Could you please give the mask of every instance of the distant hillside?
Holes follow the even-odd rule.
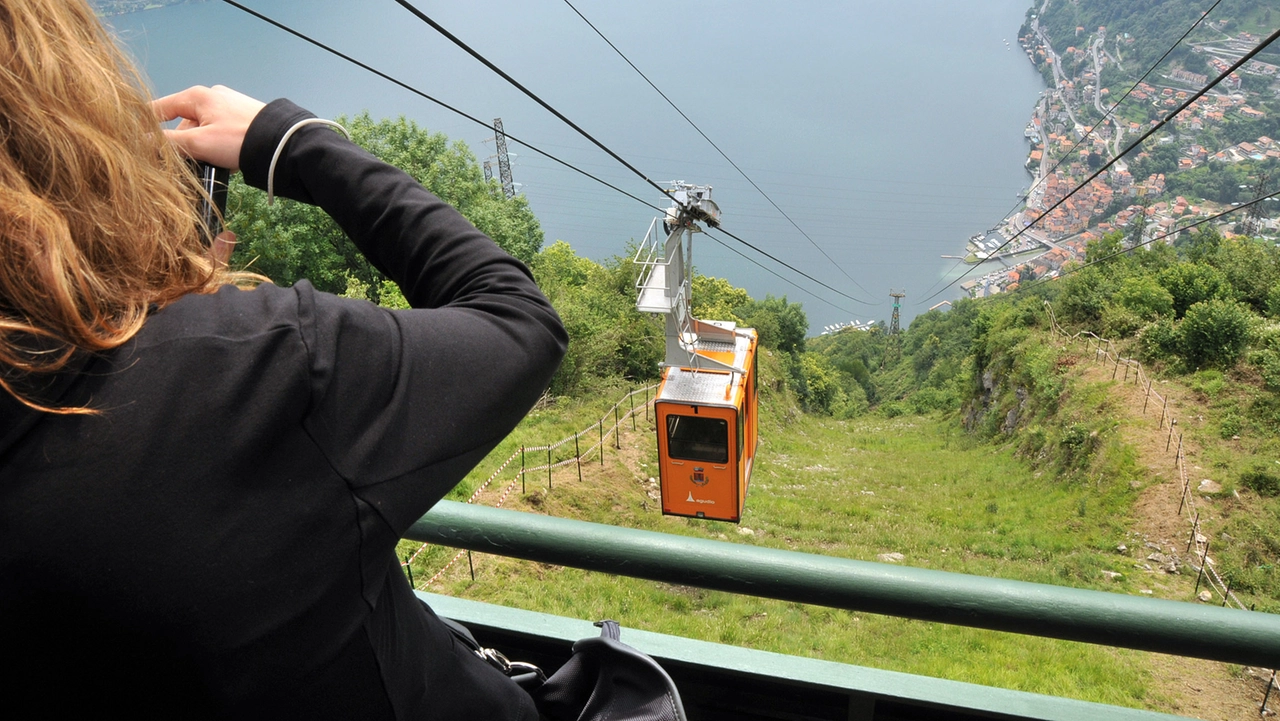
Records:
[[[1204,0],[1049,0],[1043,4],[1036,1],[1028,11],[1028,20],[1043,9],[1039,22],[1059,51],[1071,46],[1077,37],[1085,37],[1105,26],[1108,37],[1117,39],[1121,44],[1125,68],[1135,79],[1161,57],[1212,3]],[[1264,36],[1273,31],[1280,22],[1280,0],[1224,0],[1202,26],[1188,38],[1186,42],[1210,41],[1244,32]],[[1193,59],[1191,49],[1185,43],[1170,55],[1170,61],[1203,64],[1203,60]],[[1258,58],[1270,62],[1280,62],[1280,48],[1272,48]]]

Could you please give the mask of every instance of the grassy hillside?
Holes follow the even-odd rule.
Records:
[[[1143,418],[1139,398],[1078,348],[1059,346],[1030,311],[1020,309],[967,324],[983,328],[975,343],[953,344],[944,328],[926,323],[941,349],[955,347],[960,362],[938,349],[932,365],[953,367],[931,400],[953,388],[970,388],[971,400],[948,411],[914,414],[912,395],[893,397],[915,377],[927,388],[931,370],[913,362],[912,340],[875,378],[880,410],[845,419],[802,412],[788,382],[786,355],[766,353],[761,449],[742,526],[661,516],[657,502],[654,428],[639,414],[636,432],[625,422],[618,451],[609,443],[603,468],[593,455],[580,482],[572,465],[557,471],[549,494],[541,471],[504,501],[506,507],[604,523],[873,561],[882,554],[900,553],[906,565],[1193,601],[1194,574],[1164,572],[1145,557],[1154,552],[1171,554],[1189,531],[1184,521],[1159,503],[1176,484],[1153,417]],[[619,619],[624,625],[737,645],[1095,701],[1223,718],[1244,718],[1261,685],[1238,667],[730,595],[476,554],[474,581],[464,557],[429,588],[435,591],[573,617]],[[1163,384],[1186,435],[1190,464],[1222,464],[1234,441],[1222,439],[1212,399],[1225,408],[1233,385],[1213,383],[1219,372]],[[596,387],[589,400],[563,401],[535,412],[457,494],[463,498],[520,444],[545,444],[592,425],[630,386]],[[1229,481],[1224,492],[1203,500],[1205,531],[1216,536],[1243,523],[1274,525],[1272,508],[1249,489]],[[431,548],[414,562],[419,587],[456,552]],[[494,504],[505,481],[518,475],[509,468],[476,502]],[[1221,552],[1222,569],[1250,560],[1232,545]],[[1272,608],[1274,596],[1237,586],[1259,608]]]

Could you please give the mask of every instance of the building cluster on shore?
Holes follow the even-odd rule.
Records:
[[[991,231],[974,236],[968,243],[969,262],[1004,261],[1000,268],[961,285],[971,296],[981,297],[1015,289],[1030,279],[1056,277],[1064,265],[1082,259],[1088,242],[1112,231],[1123,231],[1130,244],[1160,239],[1172,243],[1178,227],[1223,211],[1227,206],[1206,201],[1193,202],[1182,196],[1165,200],[1167,177],[1157,172],[1136,179],[1130,170],[1143,164],[1119,161],[1072,195],[1072,189],[1159,121],[1139,122],[1114,115],[1091,132],[1077,117],[1088,107],[1103,113],[1111,92],[1098,81],[1101,68],[1116,60],[1105,49],[1106,28],[1090,33],[1079,27],[1075,35],[1085,41],[1057,55],[1033,19],[1030,32],[1018,39],[1032,62],[1052,69],[1055,84],[1038,104],[1024,132],[1030,144],[1027,167],[1034,179],[1024,206]],[[1184,139],[1233,119],[1265,119],[1267,112],[1250,105],[1250,93],[1244,89],[1241,74],[1280,78],[1280,67],[1252,60],[1218,86],[1222,88],[1197,99],[1166,128],[1175,132],[1155,141],[1161,144],[1178,143],[1177,173],[1211,163],[1280,160],[1280,142],[1266,136],[1220,148],[1207,148]],[[1152,105],[1148,117],[1168,115],[1208,82],[1208,77],[1177,67],[1151,83],[1139,83],[1124,102]],[[1220,74],[1259,41],[1255,36],[1242,32],[1236,36],[1192,47]],[[1077,64],[1079,76],[1068,78],[1063,71],[1063,55]],[[1009,259],[1038,248],[1044,251],[1029,259]],[[1274,221],[1264,221],[1254,231],[1276,230]],[[1233,219],[1218,226],[1226,236],[1237,219]],[[1019,247],[1003,242],[1016,236]],[[1125,35],[1119,42],[1131,44],[1134,39]],[[1148,153],[1139,153],[1134,160],[1148,159]]]

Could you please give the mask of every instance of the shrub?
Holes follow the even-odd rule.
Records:
[[[1280,283],[1277,283],[1271,290],[1268,296],[1267,304],[1269,317],[1280,319]]]
[[[1219,431],[1220,437],[1224,439],[1229,439],[1240,434],[1242,429],[1242,420],[1236,413],[1228,413],[1220,420]]]
[[[1063,318],[1075,323],[1090,324],[1099,320],[1108,303],[1108,299],[1115,290],[1114,283],[1095,267],[1089,267],[1067,277],[1057,304]]]
[[[1059,444],[1063,467],[1071,468],[1083,467],[1095,449],[1098,436],[1096,432],[1092,432],[1085,426],[1081,424],[1073,424],[1064,430],[1059,438]]]
[[[1274,323],[1259,322],[1254,329],[1254,334],[1250,344],[1255,348],[1280,352],[1280,324]]]
[[[1142,359],[1147,361],[1168,360],[1177,353],[1177,328],[1170,318],[1162,318],[1148,325],[1141,330],[1138,336],[1138,350]]]
[[[1240,479],[1241,484],[1262,496],[1273,497],[1280,495],[1280,466],[1269,467],[1261,464],[1256,464],[1241,474]]]
[[[1145,276],[1133,276],[1125,279],[1115,297],[1115,302],[1143,320],[1149,321],[1161,316],[1171,316],[1174,310],[1174,300],[1169,291],[1153,278]]]
[[[1189,308],[1177,331],[1177,343],[1179,355],[1192,367],[1197,368],[1208,366],[1230,367],[1238,361],[1247,345],[1250,332],[1250,313],[1238,302],[1214,299],[1196,303]]]
[[[1114,338],[1125,338],[1135,335],[1144,325],[1144,319],[1131,309],[1121,305],[1111,305],[1104,310],[1102,316],[1102,329],[1105,337]]]
[[[1259,369],[1265,385],[1273,391],[1280,391],[1280,352],[1267,349],[1253,354],[1252,361]]]
[[[1157,274],[1157,282],[1168,291],[1172,298],[1175,315],[1180,318],[1195,304],[1211,299],[1225,297],[1228,289],[1227,283],[1220,272],[1211,266],[1184,262],[1164,269]]]
[[[905,404],[899,401],[890,401],[880,405],[880,410],[887,418],[893,418],[905,415],[909,412]]]

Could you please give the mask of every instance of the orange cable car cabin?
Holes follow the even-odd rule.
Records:
[[[656,419],[662,508],[664,514],[739,522],[744,508],[758,439],[756,333],[750,329],[740,329],[734,344],[719,344],[724,350],[698,351],[713,356],[729,356],[721,360],[745,369],[745,374],[668,366],[654,401]]]
[[[701,231],[698,221],[716,227],[719,223],[719,208],[710,198],[711,188],[674,181],[671,193],[673,204],[664,217],[653,220],[634,260],[642,271],[637,282],[637,310],[665,315],[666,343],[663,378],[654,401],[663,514],[739,522],[745,505],[758,439],[757,333],[751,328],[739,328],[732,322],[698,320],[690,314],[692,235]]]

